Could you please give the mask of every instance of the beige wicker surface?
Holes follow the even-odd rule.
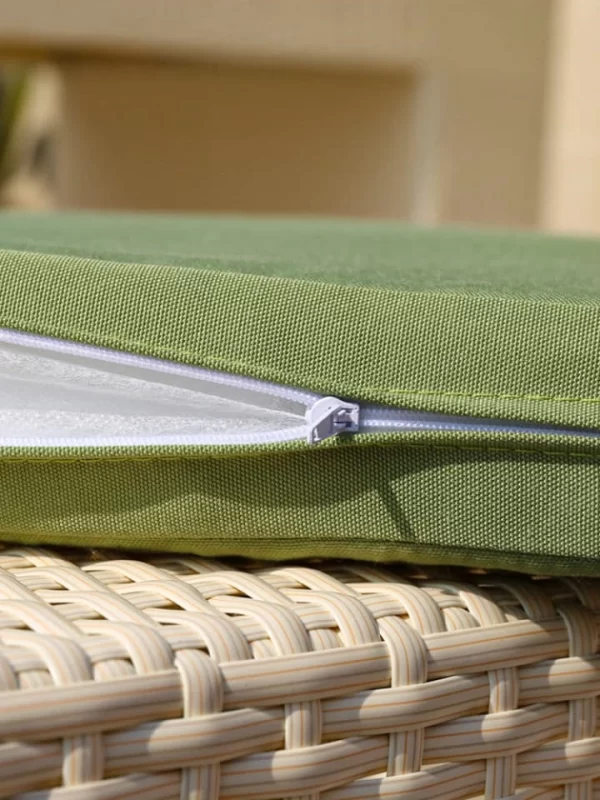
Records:
[[[359,800],[370,798],[496,798],[589,800],[600,797],[600,738],[597,734],[596,706],[600,688],[600,659],[597,644],[600,581],[548,580],[443,570],[383,569],[356,563],[305,565],[232,565],[186,557],[141,557],[125,554],[7,548],[0,553],[0,796],[33,799],[141,798]]]

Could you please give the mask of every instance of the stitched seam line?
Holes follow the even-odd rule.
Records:
[[[0,455],[0,463],[23,463],[28,462],[51,463],[97,462],[101,463],[112,462],[163,461],[198,460],[216,457],[197,453],[188,455],[184,454],[159,456],[155,454],[135,456],[75,456],[71,458],[57,457],[14,456],[4,457]],[[586,458],[593,460],[600,460],[600,453],[522,448],[456,445],[403,443],[394,446],[399,448],[414,449],[454,450],[485,453],[486,452],[511,454],[542,455],[550,457]],[[279,451],[271,451],[274,456]],[[245,457],[241,453],[239,457]]]
[[[420,395],[434,397],[477,399],[544,401],[563,403],[600,404],[600,397],[578,397],[543,395],[518,395],[485,393],[453,392],[423,389],[400,389],[385,387],[364,386],[363,390],[376,394],[380,393],[393,397],[397,395]],[[110,340],[100,346],[111,348],[118,348],[128,351],[134,349],[159,354],[163,357],[176,361],[182,357],[194,360],[199,356],[196,352],[185,350],[173,350],[163,347],[157,347],[146,341],[131,341],[121,342]],[[264,374],[263,369],[249,363],[224,360],[217,357],[209,356],[205,359],[204,368],[218,368],[224,371],[232,371],[246,372],[256,375]],[[83,343],[83,339],[95,339],[94,335],[87,332],[61,334],[40,332],[36,335],[44,335],[54,338],[68,338],[72,341]],[[18,329],[25,327],[25,323],[7,321],[3,326]],[[290,384],[301,385],[304,379],[289,375]]]

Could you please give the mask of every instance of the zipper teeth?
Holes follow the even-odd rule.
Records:
[[[110,349],[6,329],[0,328],[0,343],[10,344],[44,350],[48,352],[92,359],[117,365],[137,367],[163,373],[194,378],[215,384],[264,394],[304,405],[308,408],[322,396],[311,392],[261,380],[231,374],[147,356],[143,356]]]
[[[79,357],[109,364],[132,367],[169,375],[192,378],[217,386],[227,387],[270,397],[274,397],[301,405],[307,410],[322,397],[314,393],[273,383],[151,357],[138,355],[116,350],[7,329],[0,328],[0,343],[41,350],[51,354]],[[266,444],[303,440],[306,436],[306,422],[299,416],[298,426],[247,433],[165,434],[144,434],[140,436],[114,435],[51,437],[1,437],[0,442],[1,447],[57,448],[64,447],[117,447],[140,446],[149,447],[170,446],[224,446]]]
[[[320,401],[324,399],[322,395],[278,384],[145,356],[33,334],[0,328],[0,343],[4,343],[125,366],[130,366],[161,373],[194,378],[216,385],[226,386],[298,403],[308,411]],[[600,438],[599,431],[523,423],[472,417],[465,417],[365,405],[360,408],[359,432],[367,434],[371,432],[460,431],[476,431],[502,434],[517,433],[541,436],[556,435],[589,438]],[[188,445],[208,445],[215,446],[263,444],[301,440],[306,438],[309,423],[303,421],[298,426],[250,433],[216,434],[161,434],[137,436],[58,437],[1,439],[0,446],[39,447],[102,447]]]
[[[391,432],[403,430],[407,432],[426,431],[444,431],[485,432],[503,434],[517,433],[541,436],[557,435],[588,438],[600,438],[600,431],[586,429],[566,428],[549,425],[510,422],[506,421],[472,417],[459,417],[448,415],[414,411],[390,410],[367,406],[362,408],[360,431],[366,433],[375,431],[384,432]]]
[[[44,448],[46,449],[66,447],[87,448],[159,447],[172,446],[225,446],[271,444],[303,440],[306,434],[306,426],[302,426],[281,430],[275,430],[264,433],[243,434],[169,435],[120,436],[77,437],[67,438],[53,437],[36,438],[0,439],[0,447]]]

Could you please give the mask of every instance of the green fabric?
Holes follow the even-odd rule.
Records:
[[[83,215],[26,216],[0,215],[0,326],[177,360],[354,399],[418,409],[600,429],[600,242],[492,232],[428,231],[388,224],[337,222]],[[211,555],[237,554],[276,558],[331,555],[460,563],[552,572],[600,574],[600,444],[596,440],[424,433],[334,440],[316,448],[299,443],[279,447],[90,451],[0,450],[0,529],[5,537],[24,541],[186,550]]]

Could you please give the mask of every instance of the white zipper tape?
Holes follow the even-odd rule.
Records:
[[[317,444],[339,434],[429,431],[475,431],[499,434],[523,433],[537,436],[560,435],[589,438],[598,438],[600,432],[510,421],[430,413],[410,410],[359,404],[332,397],[325,397],[292,387],[134,354],[6,329],[0,329],[0,343],[30,351],[42,351],[51,355],[82,359],[91,363],[108,363],[168,375],[197,379],[213,387],[224,387],[252,394],[254,404],[259,408],[261,399],[277,398],[305,409],[304,418],[298,413],[298,425],[292,424],[284,429],[266,425],[265,429],[243,432],[243,420],[237,420],[236,431],[222,431],[217,434],[104,435],[101,429],[94,436],[52,437],[21,437],[12,430],[0,430],[0,446],[58,447],[63,446],[90,447],[191,445],[241,445],[264,444],[305,439],[309,444]]]

